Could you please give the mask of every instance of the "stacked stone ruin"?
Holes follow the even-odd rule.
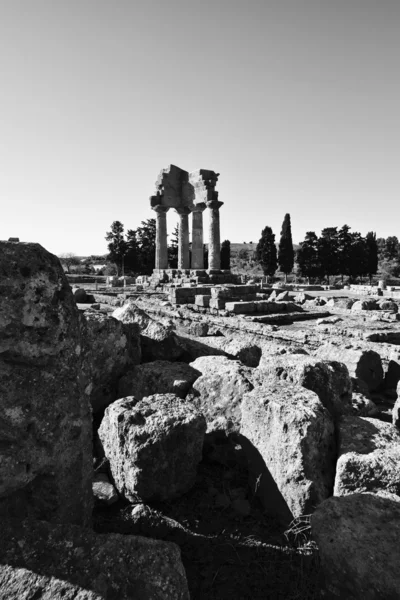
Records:
[[[170,165],[159,173],[156,183],[156,194],[150,197],[151,208],[156,212],[156,250],[155,267],[152,278],[154,283],[170,281],[202,283],[208,281],[221,282],[233,280],[230,271],[221,271],[220,246],[220,217],[219,210],[224,203],[218,200],[218,193],[215,189],[218,180],[219,174],[210,170],[200,169],[190,173],[174,165]],[[173,208],[179,216],[178,261],[178,269],[168,269],[167,226],[167,212]],[[204,260],[203,211],[209,209],[208,270],[205,269]],[[190,260],[189,228],[189,217],[192,213],[192,240]]]

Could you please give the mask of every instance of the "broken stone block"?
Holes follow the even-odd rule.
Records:
[[[185,363],[164,361],[156,361],[145,363],[137,366],[120,379],[118,390],[119,398],[129,396],[134,396],[136,400],[140,400],[144,397],[156,394],[162,394],[171,393],[176,395],[181,398],[185,398],[197,378],[201,376],[201,373]]]
[[[378,310],[379,308],[377,303],[376,300],[370,299],[365,299],[357,301],[352,305],[351,310],[352,312],[356,312],[365,310],[366,311],[374,310]]]
[[[125,324],[138,323],[140,330],[142,356],[142,362],[150,362],[156,360],[164,360],[167,356],[170,361],[177,360],[183,355],[183,350],[179,343],[177,336],[170,326],[166,326],[153,319],[133,302],[128,302],[121,307],[116,309],[112,314],[113,317],[121,321]]]
[[[207,295],[196,295],[195,298],[195,304],[202,307],[208,307],[210,302],[211,296]]]
[[[316,394],[299,386],[281,382],[273,385],[255,389],[251,392],[244,395],[242,403],[241,444],[248,458],[251,490],[259,497],[267,513],[276,516],[287,524],[294,518],[313,512],[317,505],[332,494],[335,469],[336,445],[333,419]]]
[[[352,395],[352,412],[353,416],[358,416],[360,417],[364,416],[369,417],[375,416],[379,414],[379,410],[375,403],[368,397],[361,393],[353,392]]]
[[[68,525],[56,525],[43,521],[18,521],[11,518],[1,523],[0,566],[0,597],[5,600],[37,599],[50,600],[101,600],[106,599],[131,600],[135,598],[142,600],[190,600],[185,572],[181,560],[179,547],[172,543],[137,536],[114,534],[96,534],[91,529]]]
[[[0,242],[0,515],[45,519],[49,521],[90,525],[92,505],[92,429],[90,403],[84,391],[90,380],[83,364],[83,339],[79,314],[73,295],[59,260],[38,244]]]
[[[284,301],[289,301],[290,299],[290,295],[288,291],[283,291],[276,296],[276,300],[277,302]]]
[[[83,318],[85,349],[85,356],[90,375],[90,383],[87,390],[94,413],[102,411],[117,398],[118,380],[126,371],[141,362],[141,351],[139,329],[137,324],[125,325],[120,321],[110,316],[99,313],[85,312]]]
[[[318,546],[324,589],[320,597],[354,600],[362,598],[370,600],[384,598],[397,599],[400,587],[398,539],[400,535],[400,504],[388,498],[383,498],[370,494],[354,494],[344,497],[332,497],[318,506],[311,518],[312,535]]]
[[[360,347],[347,347],[339,346],[327,343],[319,347],[315,352],[315,356],[320,359],[341,362],[347,366],[350,376],[356,380],[360,380],[366,384],[369,391],[376,391],[382,383],[384,374],[383,371],[381,358],[377,352]]]
[[[195,481],[197,468],[202,456],[203,439],[206,429],[205,417],[193,407],[173,394],[157,394],[146,397],[139,401],[132,397],[125,398],[115,402],[106,409],[104,417],[98,432],[105,454],[109,461],[113,480],[120,494],[131,502],[161,501],[175,498],[190,490]]]
[[[338,417],[343,414],[350,414],[352,410],[351,398],[352,394],[352,384],[346,365],[335,361],[322,361],[308,355],[296,354],[280,356],[274,356],[264,355],[257,370],[257,379],[262,385],[285,381],[301,386],[316,393],[322,403],[329,411],[333,417]]]
[[[216,297],[212,297],[209,302],[210,309],[211,308],[219,309],[223,309],[225,308],[225,304],[226,302],[224,298]]]
[[[192,403],[204,414],[207,421],[207,432],[221,430],[228,433],[240,431],[240,406],[244,394],[254,388],[251,382],[251,369],[242,365],[239,361],[231,360],[224,356],[203,356],[190,363],[190,366],[202,375],[194,383],[186,399]]]
[[[95,474],[93,480],[92,488],[95,501],[99,504],[108,506],[113,504],[118,501],[118,495],[116,490],[112,483],[110,482],[107,474],[101,472]]]
[[[338,455],[334,491],[334,496],[340,496],[357,493],[372,492],[385,495],[389,493],[400,497],[400,432],[390,424],[373,418],[352,416],[343,418],[338,425]]]
[[[225,308],[228,312],[232,312],[236,314],[242,314],[251,313],[255,311],[255,309],[254,302],[227,302],[226,301]]]

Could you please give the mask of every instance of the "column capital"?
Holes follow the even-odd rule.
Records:
[[[192,207],[192,212],[195,213],[203,212],[206,208],[206,203],[202,202],[201,203],[195,204]]]
[[[170,207],[168,207],[160,205],[154,205],[156,206],[152,206],[152,210],[153,210],[158,213],[167,213]]]
[[[177,207],[173,209],[180,215],[189,215],[192,210],[190,207],[186,207],[182,206],[183,207]]]
[[[205,202],[208,208],[213,209],[219,209],[224,203],[220,201],[216,200],[210,200]]]

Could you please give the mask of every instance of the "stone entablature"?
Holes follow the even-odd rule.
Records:
[[[174,165],[170,165],[159,173],[156,183],[156,194],[150,197],[151,208],[157,213],[156,224],[156,258],[155,271],[166,270],[168,266],[166,214],[171,207],[179,214],[178,269],[185,270],[191,268],[197,270],[204,270],[203,212],[207,207],[210,211],[209,244],[209,272],[214,273],[220,273],[220,229],[219,210],[223,203],[218,201],[218,193],[215,189],[218,180],[219,174],[209,170],[199,169],[190,173]],[[190,264],[189,241],[189,214],[192,214],[192,259]]]

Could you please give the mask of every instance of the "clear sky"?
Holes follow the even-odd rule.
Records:
[[[278,238],[285,212],[291,213],[293,240],[298,244],[309,229],[319,233],[323,227],[347,224],[364,235],[371,229],[380,237],[400,234],[400,0],[0,0],[0,240],[16,235],[23,241],[37,241],[53,253],[100,254],[106,252],[105,233],[116,219],[132,230],[154,215],[148,205],[159,170],[171,163],[189,171],[201,168],[219,171],[219,199],[225,203],[221,210],[221,238],[233,242],[258,241],[262,228],[269,224]],[[171,231],[177,218],[169,211],[168,227]]]

